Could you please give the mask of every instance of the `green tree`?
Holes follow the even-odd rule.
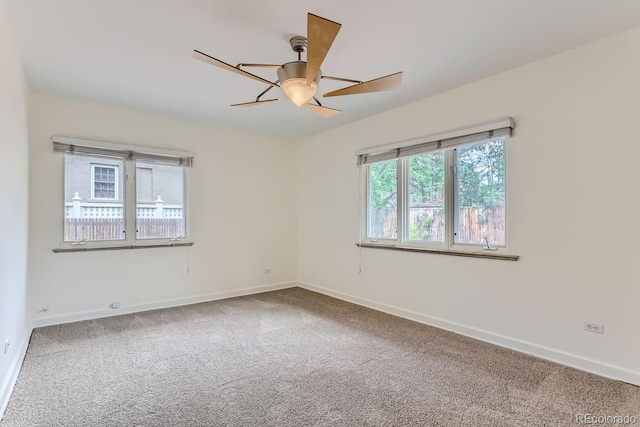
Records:
[[[429,240],[433,219],[431,211],[424,212],[423,208],[429,208],[443,207],[444,203],[445,181],[445,155],[441,152],[411,157],[408,162],[409,166],[409,193],[410,211],[409,218],[410,222],[409,227],[409,238],[412,240]]]
[[[505,171],[504,140],[502,139],[461,148],[457,150],[458,186],[458,193],[459,207],[470,207],[475,206],[488,207],[504,205],[505,199]]]
[[[372,237],[392,238],[395,230],[385,230],[385,224],[389,219],[389,215],[397,210],[397,160],[393,160],[384,162],[375,163],[370,166],[370,185],[369,189],[370,217],[370,232]]]
[[[443,153],[432,153],[410,158],[409,163],[409,183],[410,201],[412,205],[431,204],[438,201],[442,202],[444,200],[445,180],[444,172],[445,164]]]
[[[397,206],[397,160],[393,160],[383,162],[375,163],[370,166],[370,201],[372,210],[387,213],[392,210],[395,210]]]

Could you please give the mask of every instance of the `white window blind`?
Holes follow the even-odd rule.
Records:
[[[53,136],[52,139],[54,151],[70,154],[96,155],[101,156],[116,157],[128,160],[136,160],[149,163],[191,167],[193,163],[193,158],[192,153],[177,151],[151,148],[117,144],[112,143],[79,139],[57,136]]]
[[[364,149],[356,152],[358,166],[404,157],[408,157],[435,151],[456,148],[510,135],[515,125],[513,118],[510,117],[487,123],[434,135],[414,139],[402,142]]]

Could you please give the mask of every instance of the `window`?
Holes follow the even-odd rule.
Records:
[[[180,237],[184,236],[184,170],[182,166],[156,164],[141,162],[136,162],[136,239],[156,239]]]
[[[92,172],[91,175],[91,194],[94,199],[117,199],[118,171],[118,166],[112,166],[92,164],[91,167]]]
[[[124,182],[123,176],[124,162],[121,158],[89,155],[73,155],[65,154],[64,159],[64,242],[111,240],[125,240],[125,220],[123,208],[125,202],[121,197],[124,193],[123,189],[118,187]]]
[[[378,243],[399,246],[417,246],[432,247],[440,250],[462,249],[466,246],[479,246],[491,250],[505,250],[507,243],[506,205],[506,153],[507,139],[513,126],[512,119],[506,119],[494,123],[451,133],[451,137],[426,138],[418,143],[396,144],[390,147],[378,147],[366,150],[358,154],[358,164],[365,169],[363,188],[366,188],[363,208],[365,221],[363,234],[365,243]]]
[[[176,240],[186,237],[187,227],[186,179],[192,160],[188,153],[160,151],[151,154],[148,148],[126,147],[113,144],[54,137],[54,151],[64,152],[64,214],[63,243],[79,244],[114,241],[123,241],[133,243],[137,240],[154,239]]]
[[[397,161],[388,161],[374,164],[370,166],[370,184],[368,187],[368,232],[367,236],[371,238],[395,239],[397,231]]]
[[[445,216],[445,157],[443,153],[431,153],[412,157],[407,160],[408,168],[408,183],[407,187],[408,197],[407,240],[417,242],[445,242],[444,226],[446,221]]]
[[[490,245],[502,247],[506,245],[506,232],[505,203],[506,199],[505,164],[505,138],[501,138],[455,150],[454,183],[455,195],[454,199],[455,205],[454,211],[455,217],[455,243],[460,244]]]

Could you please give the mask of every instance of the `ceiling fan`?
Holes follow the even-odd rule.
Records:
[[[307,28],[307,37],[297,36],[290,39],[291,48],[298,54],[298,60],[280,65],[270,64],[240,63],[235,66],[231,65],[197,50],[192,53],[194,58],[213,65],[259,81],[269,86],[259,94],[254,101],[231,105],[237,107],[247,107],[276,101],[280,99],[261,99],[268,91],[275,87],[281,88],[284,94],[298,107],[305,106],[325,119],[341,112],[340,110],[329,108],[322,105],[315,96],[320,80],[325,79],[353,83],[353,85],[322,94],[326,97],[330,97],[393,90],[400,87],[402,79],[402,72],[396,73],[364,82],[362,81],[323,75],[320,69],[321,65],[338,33],[341,27],[339,23],[308,13]],[[277,79],[273,82],[241,69],[253,67],[277,69]],[[301,54],[306,50],[307,61],[301,61]],[[311,103],[311,98],[316,103]]]

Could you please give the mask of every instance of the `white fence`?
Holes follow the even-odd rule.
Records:
[[[72,202],[65,202],[65,218],[114,218],[112,219],[124,218],[124,211],[123,204],[119,203],[83,202],[76,192]],[[159,195],[155,203],[147,204],[140,203],[136,205],[136,218],[164,218],[183,219],[183,207],[180,205],[165,205]]]

